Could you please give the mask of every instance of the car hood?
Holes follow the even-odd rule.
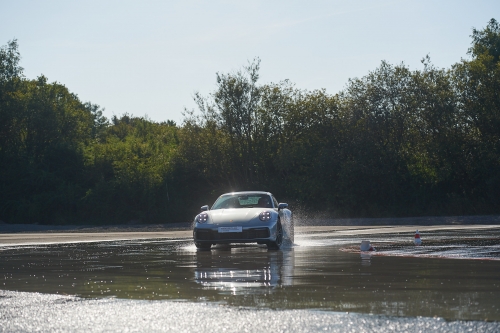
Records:
[[[252,221],[259,220],[259,214],[264,211],[271,211],[271,209],[261,208],[234,208],[232,209],[220,209],[208,211],[209,216],[210,220],[209,222],[213,224],[230,223],[239,223],[248,222]]]

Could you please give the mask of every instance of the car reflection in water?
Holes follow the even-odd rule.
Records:
[[[270,293],[273,288],[293,285],[294,255],[293,249],[288,249],[277,251],[269,251],[264,247],[230,245],[215,247],[211,252],[197,252],[197,267],[194,272],[195,276],[195,282],[202,285],[205,290],[216,290],[220,293],[229,293],[233,295],[250,293],[254,294],[263,293]]]

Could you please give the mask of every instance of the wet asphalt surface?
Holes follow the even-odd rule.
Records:
[[[344,332],[441,331],[446,332],[473,331],[500,332],[500,228],[470,230],[457,228],[452,230],[421,231],[423,246],[413,246],[413,233],[375,233],[363,232],[358,235],[314,231],[297,235],[295,245],[279,251],[268,251],[265,247],[240,244],[216,247],[209,251],[197,251],[189,239],[159,239],[0,247],[0,330],[5,332],[54,331],[143,331],[259,332],[264,329],[277,332],[334,331]],[[359,253],[359,243],[368,238],[378,251]]]

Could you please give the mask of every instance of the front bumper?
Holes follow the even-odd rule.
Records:
[[[199,243],[221,244],[228,243],[266,243],[275,241],[276,235],[276,224],[274,223],[264,226],[255,226],[243,227],[241,232],[219,232],[218,229],[219,225],[201,224],[196,223],[193,232],[193,236],[194,242]]]

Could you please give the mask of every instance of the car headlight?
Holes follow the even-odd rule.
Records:
[[[208,214],[206,213],[201,213],[196,217],[196,221],[199,223],[206,223],[208,219]]]
[[[271,213],[268,211],[264,211],[259,214],[259,219],[262,221],[269,221],[271,218]]]

